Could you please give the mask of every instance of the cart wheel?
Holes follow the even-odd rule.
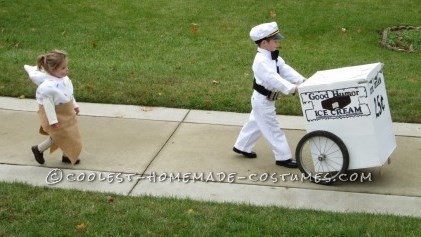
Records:
[[[329,184],[335,182],[341,174],[347,171],[349,163],[349,154],[347,148],[340,138],[332,133],[325,131],[315,131],[305,135],[298,143],[295,154],[297,163],[300,170],[311,182],[322,184]]]

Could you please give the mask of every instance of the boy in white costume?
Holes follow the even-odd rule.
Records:
[[[67,76],[68,72],[67,61],[67,56],[64,51],[54,50],[37,58],[37,66],[24,65],[24,68],[28,74],[30,79],[38,86],[36,93],[36,99],[39,106],[38,114],[41,122],[40,134],[49,135],[50,137],[38,145],[30,147],[37,162],[41,164],[45,163],[43,152],[49,148],[51,152],[60,147],[64,153],[62,158],[62,162],[67,163],[77,164],[81,161],[78,158],[81,151],[81,147],[80,136],[76,120],[76,116],[79,112],[79,107],[76,102],[73,95],[73,86],[71,81]]]
[[[252,67],[254,74],[253,94],[251,98],[252,110],[248,121],[243,127],[239,135],[233,148],[234,152],[241,154],[248,158],[256,158],[257,154],[252,151],[259,137],[263,135],[270,144],[275,156],[276,164],[282,166],[289,168],[297,168],[296,161],[292,159],[292,154],[285,135],[281,129],[276,118],[276,113],[275,102],[280,94],[294,94],[297,90],[297,86],[303,82],[305,78],[286,63],[279,55],[279,39],[285,38],[279,32],[277,22],[271,22],[258,25],[252,28],[250,32],[250,37],[258,46],[256,55]]]

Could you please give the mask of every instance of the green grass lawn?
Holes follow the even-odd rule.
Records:
[[[384,62],[386,83],[393,120],[399,122],[421,122],[421,95],[420,72],[421,58],[419,53],[402,53],[380,48],[381,32],[388,27],[398,25],[420,25],[420,6],[418,0],[389,1],[380,0],[324,1],[237,1],[150,0],[140,1],[128,0],[119,2],[107,0],[101,1],[86,0],[62,1],[51,1],[1,0],[0,5],[0,95],[15,97],[23,96],[33,98],[35,87],[27,78],[23,69],[23,64],[34,64],[38,55],[55,48],[66,50],[70,55],[71,78],[75,86],[76,97],[79,101],[128,104],[223,111],[249,112],[252,77],[251,65],[256,47],[249,37],[251,27],[262,22],[277,21],[286,39],[282,41],[282,55],[287,62],[307,77],[320,70],[377,62]],[[277,105],[277,112],[281,114],[302,115],[298,97],[286,96]]]
[[[183,199],[117,196],[108,194],[34,187],[17,183],[0,183],[0,236],[132,236],[301,236],[418,236],[421,231],[421,223],[419,218],[399,217],[395,216],[351,213],[333,213],[309,210],[294,210],[276,207],[262,207],[240,204],[201,202]]]

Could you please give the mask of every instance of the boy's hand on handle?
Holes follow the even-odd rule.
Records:
[[[298,91],[298,85],[295,85],[295,89],[293,93],[292,94],[294,97],[295,95]]]

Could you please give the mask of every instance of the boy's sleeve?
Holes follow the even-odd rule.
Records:
[[[278,91],[283,93],[284,94],[292,94],[295,90],[295,85],[293,84],[288,80],[283,79],[278,73],[277,73],[275,68],[273,68],[273,64],[269,65],[270,64],[263,62],[259,62],[261,63],[256,63],[253,68],[254,74],[257,81],[258,79],[262,86],[271,91]]]
[[[279,59],[278,65],[280,69],[280,71],[279,73],[282,77],[283,78],[294,84],[300,85],[299,84],[303,83],[303,82],[305,78],[299,73],[297,71],[287,64],[281,59],[280,61]]]
[[[52,98],[44,96],[42,98],[42,102],[47,118],[50,125],[58,123],[57,115],[56,114],[55,109],[55,105],[53,102]]]
[[[27,72],[29,77],[32,81],[34,83],[39,86],[39,85],[43,83],[45,79],[45,73],[40,71],[36,66],[24,65],[24,68],[26,72]]]

